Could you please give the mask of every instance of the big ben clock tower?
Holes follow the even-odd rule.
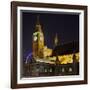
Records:
[[[36,58],[43,58],[43,55],[44,51],[43,53],[44,47],[44,37],[41,26],[39,20],[39,16],[37,16],[37,22],[35,28],[35,32],[33,34],[33,38],[32,42],[33,46],[33,57]]]

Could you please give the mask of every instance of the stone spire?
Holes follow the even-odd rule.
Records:
[[[54,45],[57,46],[58,44],[58,37],[57,32],[54,39]]]

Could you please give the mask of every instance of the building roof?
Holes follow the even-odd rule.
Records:
[[[54,56],[58,55],[62,55],[74,53],[79,52],[79,42],[71,42],[69,43],[64,44],[60,45],[57,45],[53,50],[52,56],[53,54],[53,56],[56,55]]]

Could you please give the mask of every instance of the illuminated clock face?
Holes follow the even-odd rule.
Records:
[[[34,39],[34,41],[37,41],[37,36],[35,36]]]

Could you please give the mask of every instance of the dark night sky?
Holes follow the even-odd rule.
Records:
[[[74,41],[79,41],[79,15],[71,14],[59,14],[43,13],[39,12],[41,13],[27,12],[23,12],[22,15],[22,23],[23,29],[22,27],[23,33],[22,35],[23,39],[23,49],[24,53],[29,52],[27,51],[32,51],[32,35],[35,30],[35,28],[37,17],[39,14],[40,25],[41,23],[43,33],[44,33],[45,40],[45,44],[50,48],[53,48],[54,44],[54,41],[55,33],[59,34],[58,35],[59,40],[60,44],[62,44]]]

